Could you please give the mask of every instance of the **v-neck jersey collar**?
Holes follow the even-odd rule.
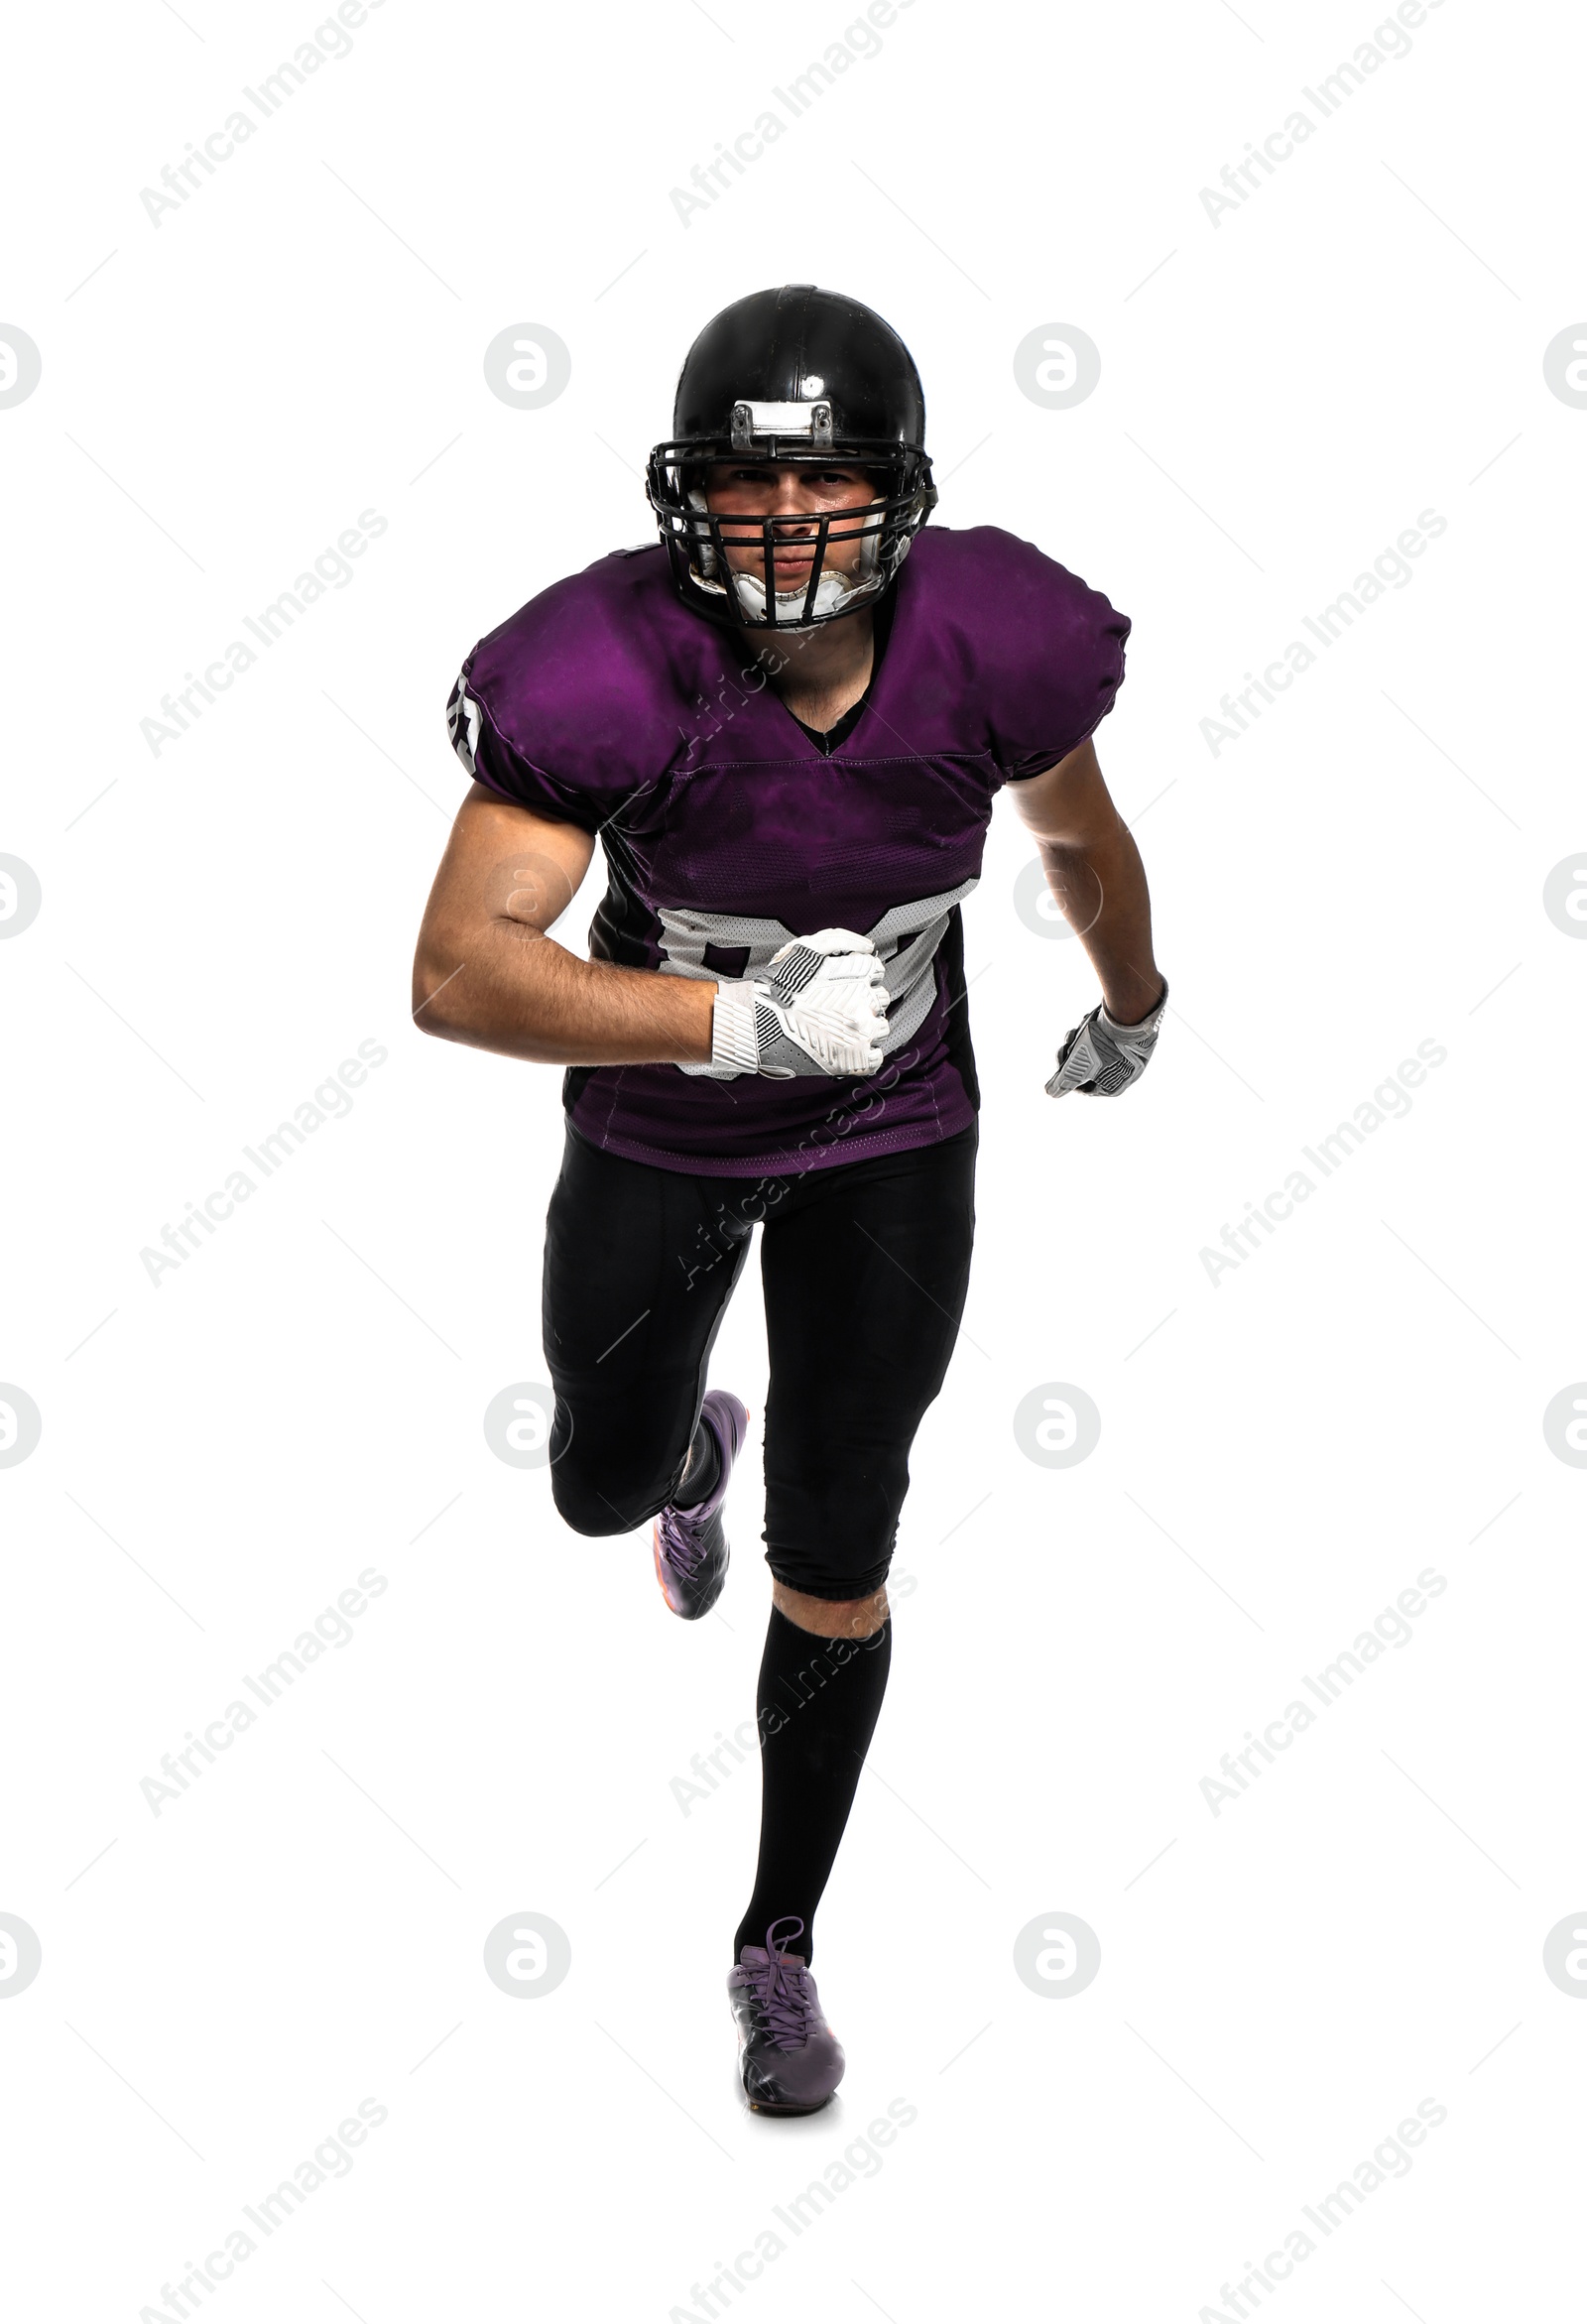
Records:
[[[873,615],[873,665],[864,692],[834,723],[824,734],[810,727],[800,720],[779,700],[787,715],[823,758],[831,758],[851,737],[872,705],[895,623],[901,575],[879,601]]]

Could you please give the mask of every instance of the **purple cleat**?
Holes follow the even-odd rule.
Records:
[[[751,2111],[790,2117],[814,2112],[829,2101],[843,2076],[845,2055],[821,2011],[815,1985],[802,1956],[778,1950],[776,1932],[786,1926],[795,1938],[805,1925],[798,1916],[787,1916],[768,1928],[766,1948],[746,1944],[728,1980],[729,1998],[739,2031],[741,2077]]]
[[[720,1473],[711,1494],[699,1505],[682,1510],[669,1503],[655,1519],[653,1534],[655,1564],[661,1588],[671,1610],[684,1620],[698,1620],[715,1604],[725,1580],[730,1551],[721,1513],[735,1459],[747,1432],[748,1412],[741,1401],[728,1392],[708,1391],[702,1401],[701,1417],[716,1443]]]

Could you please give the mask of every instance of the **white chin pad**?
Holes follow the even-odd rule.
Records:
[[[865,596],[874,593],[875,579],[855,581],[837,572],[823,569],[817,581],[814,602],[809,611],[810,617],[821,618],[835,611],[855,594]],[[763,581],[748,573],[735,572],[732,579],[743,610],[761,625],[767,621],[766,593]],[[774,593],[778,627],[796,626],[805,616],[807,584],[787,592]]]

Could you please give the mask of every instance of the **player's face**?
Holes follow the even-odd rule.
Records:
[[[764,580],[764,550],[761,527],[767,519],[775,520],[774,586],[782,594],[806,585],[818,541],[818,518],[841,510],[861,507],[882,497],[880,489],[862,468],[847,466],[822,467],[801,463],[776,465],[721,463],[708,470],[703,486],[707,507],[714,516],[747,520],[742,533],[726,522],[721,530],[728,565]],[[858,570],[865,544],[856,525],[846,540],[843,525],[833,525],[822,568],[848,574]]]

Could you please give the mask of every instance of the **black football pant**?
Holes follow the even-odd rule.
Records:
[[[909,1480],[908,1455],[918,1424],[944,1379],[966,1293],[973,1235],[976,1127],[933,1145],[778,1178],[696,1176],[625,1160],[595,1148],[570,1127],[548,1217],[544,1283],[544,1344],[556,1400],[551,1445],[552,1495],[565,1522],[585,1535],[636,1530],[673,1496],[697,1425],[712,1346],[758,1222],[763,1224],[761,1262],[770,1361],[765,1432],[767,1563],[789,1587],[833,1601],[867,1596],[885,1581]]]

